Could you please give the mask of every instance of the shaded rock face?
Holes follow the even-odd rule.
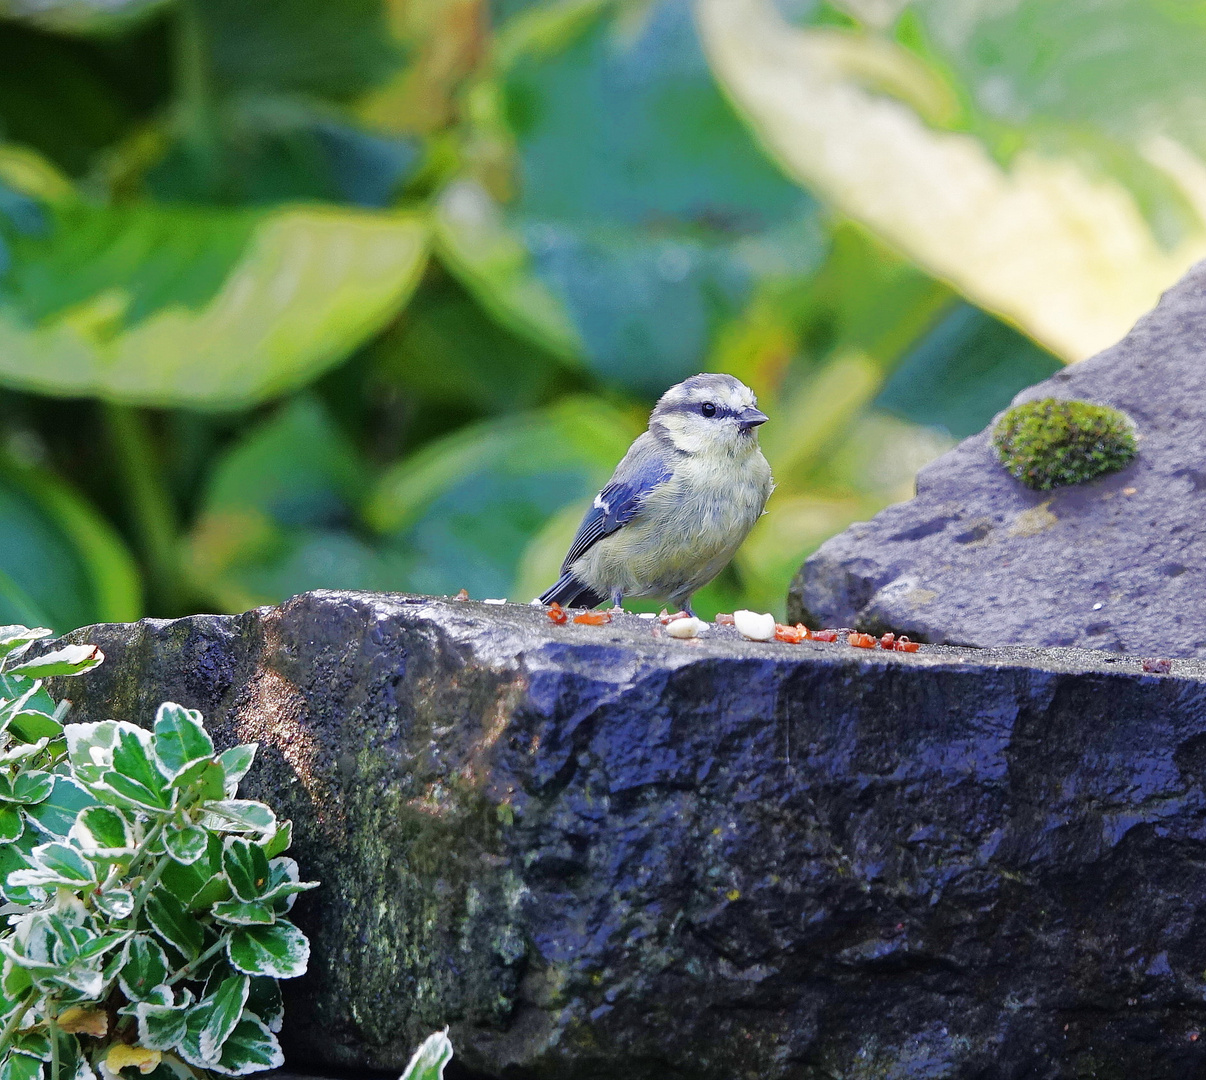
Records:
[[[1014,403],[1047,397],[1077,398],[1121,408],[1135,421],[1140,439],[1138,458],[1126,470],[1080,485],[1040,493],[1027,489],[1003,470],[990,443],[991,425],[919,472],[916,497],[830,539],[807,560],[789,592],[789,617],[812,625],[847,626],[904,633],[926,641],[987,646],[1013,644],[1081,647],[1152,655],[1206,656],[1206,262],[1195,267],[1121,343],[1020,393]]]
[[[924,649],[915,655],[869,652],[838,644],[750,644],[717,627],[698,643],[672,641],[633,615],[603,627],[554,626],[540,610],[399,596],[318,593],[246,615],[87,628],[72,637],[99,643],[109,658],[95,673],[54,687],[75,700],[74,720],[119,716],[147,723],[164,697],[203,710],[222,745],[255,738],[263,748],[244,789],[293,819],[302,874],[324,882],[295,909],[314,946],[310,974],[290,984],[284,1039],[291,1066],[400,1069],[420,1038],[448,1022],[461,1064],[480,1076],[569,1080],[798,1080],[938,1077],[1184,1079],[1206,1072],[1206,664],[1177,660],[1170,675],[1143,675],[1137,661],[1078,651]]]

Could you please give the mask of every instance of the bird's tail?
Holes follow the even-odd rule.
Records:
[[[539,597],[540,602],[547,605],[555,602],[564,607],[583,607],[592,608],[604,602],[605,598],[588,586],[581,582],[567,571],[552,587]]]

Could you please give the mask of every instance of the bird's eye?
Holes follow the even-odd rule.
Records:
[[[716,413],[717,410],[715,405],[710,402],[706,402],[701,405],[700,410],[703,416],[708,417],[713,417]]]

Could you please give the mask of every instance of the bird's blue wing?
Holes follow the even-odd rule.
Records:
[[[614,479],[599,493],[591,507],[586,513],[562,566],[563,573],[591,547],[601,539],[615,532],[634,518],[648,494],[659,485],[672,477],[673,469],[669,464],[656,457],[651,457],[644,462],[630,475],[621,480]]]

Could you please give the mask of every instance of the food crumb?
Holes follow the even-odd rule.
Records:
[[[1162,658],[1146,658],[1142,660],[1142,670],[1147,673],[1158,673],[1165,674],[1171,672],[1172,662],[1170,659]]]

